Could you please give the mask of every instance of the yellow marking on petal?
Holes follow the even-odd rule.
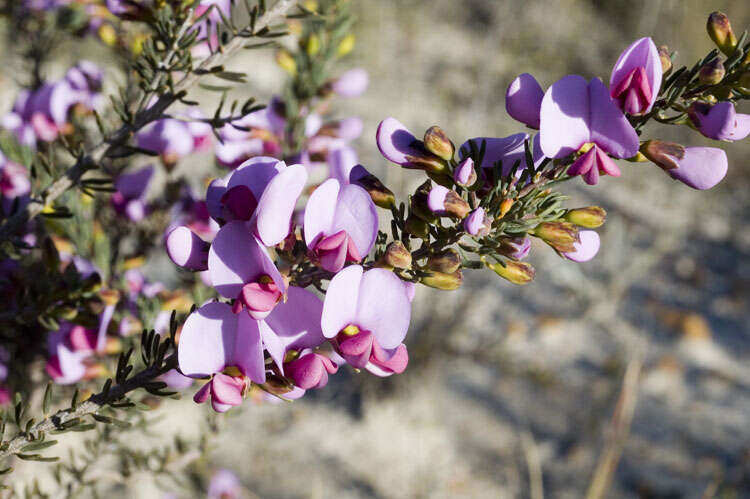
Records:
[[[588,142],[588,143],[583,144],[579,150],[578,151],[579,153],[584,154],[590,150],[591,148],[595,146],[596,145],[592,142]]]
[[[341,333],[348,336],[353,336],[357,335],[360,331],[360,330],[356,325],[350,324],[341,330]]]
[[[243,375],[239,368],[235,366],[226,366],[222,372],[222,373],[232,377],[242,377]]]

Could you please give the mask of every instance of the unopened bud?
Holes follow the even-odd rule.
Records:
[[[736,49],[737,45],[737,40],[735,35],[732,30],[730,22],[726,14],[716,11],[709,15],[707,23],[707,28],[708,34],[712,40],[722,52],[728,56],[732,55]]]
[[[564,217],[565,220],[579,226],[590,229],[599,227],[606,221],[606,212],[603,208],[596,206],[589,206],[591,207],[578,208],[569,210]]]
[[[313,56],[319,53],[320,49],[320,40],[318,36],[312,33],[307,41],[306,48],[308,55]]]
[[[473,160],[470,156],[461,161],[454,171],[453,178],[456,184],[465,187],[471,187],[477,180],[477,176]]]
[[[420,169],[432,174],[444,174],[447,170],[447,165],[446,161],[436,156],[427,150],[422,143],[418,143],[413,147],[417,148],[421,145],[424,149],[423,153],[416,156],[414,155],[406,155],[406,162],[401,166],[411,169]]]
[[[455,192],[456,191],[449,190],[445,197],[444,206],[445,212],[450,216],[462,219],[471,211],[470,205]]]
[[[283,395],[293,390],[294,386],[292,383],[285,378],[274,374],[270,374],[266,376],[266,382],[258,387],[269,393],[276,395]]]
[[[405,231],[414,237],[419,238],[425,238],[429,233],[429,228],[427,223],[422,219],[413,215],[407,217],[405,224]]]
[[[94,273],[85,278],[82,284],[82,290],[86,293],[96,292],[101,288],[102,282],[100,275],[96,271]]]
[[[389,189],[374,175],[368,172],[362,166],[358,165],[352,169],[351,181],[366,190],[375,204],[375,205],[385,209],[390,209],[395,206],[395,194]],[[354,180],[353,178],[354,174],[361,168],[363,174]]]
[[[279,50],[276,55],[276,61],[279,66],[291,75],[295,75],[297,71],[297,66],[296,62],[293,57],[288,51],[284,50]]]
[[[437,220],[436,216],[430,209],[428,201],[431,188],[431,182],[428,180],[418,187],[414,194],[411,196],[410,203],[410,213],[428,222],[433,222]]]
[[[455,151],[455,147],[451,141],[440,127],[436,126],[432,126],[425,133],[424,142],[426,149],[438,157],[447,161],[452,159]]]
[[[497,240],[500,244],[497,249],[498,253],[514,260],[522,260],[528,256],[531,248],[531,241],[529,237],[524,235],[519,237],[504,237]]]
[[[430,270],[443,273],[452,273],[459,269],[461,265],[461,258],[457,252],[453,249],[449,249],[438,254],[432,255],[428,258],[427,266]]]
[[[412,263],[412,255],[407,249],[401,241],[393,241],[387,247],[383,259],[386,264],[392,267],[402,269],[406,269],[410,267]]]
[[[442,290],[453,290],[457,289],[462,285],[463,277],[461,270],[457,270],[451,273],[433,272],[431,275],[420,278],[421,283],[427,286]]]
[[[540,224],[533,230],[533,234],[545,241],[548,244],[560,252],[571,252],[575,251],[575,243],[579,241],[578,229],[572,224],[568,222],[563,222],[558,221],[554,222],[544,222]]]
[[[337,49],[337,53],[339,57],[345,56],[352,52],[354,48],[356,39],[354,34],[350,34],[343,38],[339,45]]]
[[[665,170],[675,169],[679,167],[678,160],[684,159],[685,149],[682,145],[674,143],[655,140],[650,140],[643,143],[640,148],[640,152],[651,161]]]
[[[485,261],[485,265],[492,270],[498,275],[514,284],[523,285],[527,284],[533,280],[535,276],[535,269],[529,263],[514,261],[508,261],[501,263],[494,263],[490,264]]]
[[[670,73],[672,69],[672,63],[671,58],[668,47],[665,45],[663,45],[658,48],[658,52],[662,68],[663,74],[666,75]]]
[[[500,210],[498,215],[498,219],[500,219],[504,217],[509,211],[513,205],[514,201],[511,199],[505,199],[501,202],[500,206]]]
[[[707,85],[714,85],[720,83],[723,79],[726,73],[725,68],[722,62],[719,58],[714,58],[713,60],[705,64],[700,70],[699,77],[700,82]]]
[[[123,345],[122,341],[116,337],[108,336],[106,340],[105,347],[105,354],[112,355],[120,353],[122,351]]]

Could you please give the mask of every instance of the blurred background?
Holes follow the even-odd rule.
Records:
[[[544,497],[583,498],[592,480],[617,465],[607,497],[684,498],[750,496],[750,143],[723,144],[730,159],[730,171],[722,183],[707,193],[691,190],[651,164],[622,163],[622,178],[605,178],[594,189],[576,181],[565,187],[574,198],[572,206],[600,205],[609,212],[598,257],[585,265],[561,260],[544,245],[534,246],[529,260],[537,269],[537,280],[525,287],[516,287],[488,272],[466,272],[463,288],[453,293],[419,288],[407,342],[411,362],[405,374],[383,379],[342,369],[325,388],[289,405],[245,405],[223,421],[208,421],[224,428],[215,440],[212,466],[230,468],[240,477],[248,497],[288,498]],[[523,128],[504,113],[504,90],[521,71],[534,74],[544,88],[568,72],[606,80],[620,52],[635,39],[646,35],[676,51],[674,66],[691,65],[713,47],[705,32],[705,20],[712,10],[727,12],[737,34],[750,26],[750,4],[745,0],[551,1],[497,0],[355,0],[358,17],[354,64],[368,69],[372,86],[364,97],[338,103],[340,116],[360,115],[366,127],[357,147],[363,163],[401,195],[416,187],[421,177],[388,164],[379,156],[373,140],[378,121],[393,115],[418,135],[431,125],[440,125],[457,144],[475,136],[506,136]],[[281,76],[270,55],[253,51],[234,61],[237,68],[253,65],[248,92],[267,98],[279,91]],[[186,399],[155,414],[162,419],[153,429],[190,433],[206,422],[206,411]],[[134,475],[117,489],[122,497],[162,496],[149,477]],[[663,127],[647,131],[647,135],[694,145],[708,144],[699,136]]]

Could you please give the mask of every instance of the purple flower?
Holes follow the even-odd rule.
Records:
[[[328,271],[337,272],[342,269],[345,263],[359,261],[370,252],[377,236],[378,220],[375,206],[369,194],[363,188],[353,184],[343,185],[335,179],[329,179],[318,187],[309,198],[304,212],[304,229],[306,245],[316,263]]]
[[[404,125],[394,118],[388,117],[379,124],[376,134],[376,142],[379,150],[385,159],[406,168],[413,169],[421,169],[437,173],[445,170],[445,162],[427,150],[423,142],[415,137]]]
[[[474,162],[471,157],[467,157],[460,161],[460,162],[454,171],[454,175],[453,177],[456,184],[467,187],[472,185],[476,182],[477,178],[476,172],[474,166]]]
[[[521,237],[505,238],[500,239],[501,245],[499,249],[499,252],[504,255],[515,260],[522,260],[526,258],[530,252],[531,246],[531,239],[526,235]]]
[[[583,77],[576,75],[568,75],[559,80],[548,89],[542,101],[540,127],[540,146],[545,156],[553,158],[563,158],[578,151],[583,153],[568,169],[569,175],[583,175],[585,182],[592,185],[597,183],[600,172],[614,176],[620,176],[620,170],[608,154],[618,158],[629,158],[637,153],[639,144],[638,135],[620,110],[610,98],[604,85],[597,77],[587,83]]]
[[[215,153],[217,161],[220,165],[231,168],[235,168],[247,160],[257,156],[281,156],[281,136],[283,136],[285,125],[285,119],[277,112],[278,100],[274,100],[268,107],[249,114],[240,120],[225,125],[219,133],[222,140],[216,146]]]
[[[678,167],[666,170],[669,175],[678,180],[695,189],[702,190],[708,189],[719,183],[725,177],[728,167],[728,162],[726,154],[723,150],[717,148],[703,147],[686,147],[683,159],[673,158]]]
[[[709,138],[716,140],[736,141],[741,140],[750,135],[750,114],[745,114],[737,113],[734,104],[728,101],[723,101],[712,106],[705,103],[694,103],[690,108],[688,113],[691,120],[703,135]]]
[[[165,238],[165,245],[168,255],[173,262],[180,267],[193,271],[204,271],[208,269],[208,265],[209,243],[204,241],[189,228],[186,226],[178,226],[170,231]]]
[[[644,114],[651,110],[659,92],[662,80],[662,66],[657,47],[651,38],[647,37],[638,40],[625,49],[618,59],[613,69],[610,80],[610,96],[624,112],[634,115]]]
[[[136,136],[137,145],[142,148],[158,154],[162,157],[162,161],[168,165],[173,165],[181,158],[186,156],[194,151],[195,139],[188,125],[183,121],[171,118],[165,118],[150,124],[143,128]]]
[[[214,302],[205,305],[190,315],[184,324],[179,343],[178,356],[179,368],[184,375],[194,377],[212,376],[211,382],[204,386],[195,396],[196,402],[201,403],[211,397],[214,409],[221,412],[241,403],[246,384],[245,377],[260,385],[266,382],[266,365],[264,359],[264,350],[268,352],[282,374],[284,367],[283,361],[287,351],[313,348],[324,341],[320,327],[322,303],[314,294],[304,289],[292,287],[289,291],[287,302],[278,306],[263,320],[256,320],[243,313],[234,313],[230,305]]]
[[[344,97],[356,97],[362,95],[367,89],[369,82],[369,77],[367,71],[362,68],[355,68],[350,70],[349,70],[331,83],[332,90],[338,95]]]
[[[355,368],[366,368],[376,374],[385,375],[395,372],[400,373],[407,367],[408,356],[403,342],[410,324],[411,306],[406,287],[396,275],[384,269],[372,269],[365,272],[361,266],[353,265],[339,272],[330,282],[323,307],[321,323],[323,335],[331,340],[339,355]]]
[[[153,176],[154,169],[153,166],[149,166],[132,173],[120,175],[115,182],[116,192],[112,193],[111,201],[114,208],[120,215],[126,216],[132,221],[137,222],[142,220],[147,215],[147,208],[145,204],[145,198],[148,187]]]
[[[229,223],[222,227],[211,245],[208,257],[208,269],[211,282],[221,296],[235,300],[235,312],[239,312],[244,307],[253,318],[259,319],[268,315],[278,303],[286,292],[287,285],[264,246],[253,233],[246,222],[237,221]]]
[[[329,374],[335,374],[338,369],[337,364],[324,355],[320,354],[308,349],[301,352],[298,358],[283,365],[286,375],[291,378],[296,386],[305,390],[324,387],[327,383]]]
[[[531,128],[538,129],[540,125],[540,110],[544,92],[539,84],[533,76],[527,73],[523,73],[516,78],[509,86],[506,92],[506,110],[511,117]]]
[[[583,230],[578,232],[579,240],[573,243],[575,251],[562,253],[565,257],[573,261],[579,262],[585,262],[591,260],[598,252],[600,245],[600,238],[597,232],[590,230]]]
[[[268,157],[256,157],[247,161],[225,178],[214,180],[209,186],[206,196],[207,207],[210,215],[219,222],[250,221],[255,233],[266,246],[273,246],[283,241],[290,232],[292,215],[298,198],[301,194],[307,179],[306,169],[301,165],[287,165],[282,161]]]

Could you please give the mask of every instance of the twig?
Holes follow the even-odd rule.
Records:
[[[538,451],[532,435],[529,431],[525,430],[520,433],[521,442],[528,469],[530,488],[530,495],[531,499],[543,499],[544,497],[542,468]]]
[[[21,448],[30,442],[29,435],[38,434],[42,432],[48,432],[60,428],[68,422],[96,412],[108,405],[123,398],[127,393],[141,388],[154,379],[177,366],[177,356],[175,354],[165,359],[161,366],[151,366],[139,372],[121,384],[113,386],[108,390],[95,394],[74,408],[61,410],[32,426],[28,432],[23,432],[6,442],[0,452],[0,460],[19,452]]]
[[[606,497],[606,495],[617,467],[625,443],[628,438],[637,399],[638,383],[642,366],[642,358],[638,355],[629,362],[624,376],[621,390],[610,425],[610,433],[605,448],[594,473],[586,495],[586,499],[600,499]]]

